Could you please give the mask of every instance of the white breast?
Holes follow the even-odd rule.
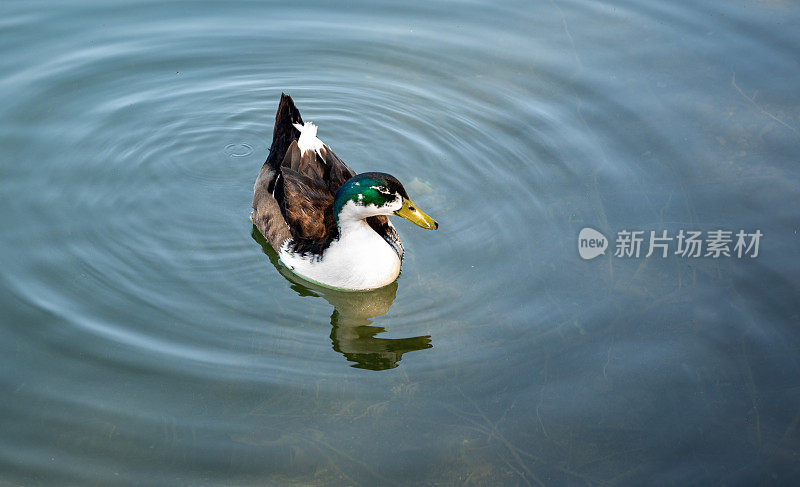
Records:
[[[360,220],[349,224],[340,233],[339,239],[333,241],[325,251],[321,260],[314,256],[301,256],[290,253],[288,241],[280,250],[279,256],[284,265],[300,276],[324,285],[343,289],[360,290],[374,289],[388,285],[396,279],[399,274],[401,265],[400,259],[391,246],[364,221]]]

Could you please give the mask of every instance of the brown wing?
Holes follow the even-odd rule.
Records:
[[[324,146],[319,152],[307,151],[301,155],[296,139],[290,144],[282,161],[281,167],[288,167],[299,173],[314,179],[323,181],[330,191],[334,193],[349,179],[357,174],[345,164],[328,146]]]
[[[310,240],[322,242],[327,240],[335,233],[336,227],[332,212],[334,197],[322,180],[309,177],[288,167],[282,167],[281,175],[283,196],[280,200],[284,217],[295,240]]]
[[[255,183],[254,191],[252,221],[274,249],[280,249],[284,242],[291,238],[291,234],[285,220],[278,202],[270,192],[269,188],[273,186],[276,179],[275,171],[268,164],[264,164]]]
[[[321,151],[324,158],[325,170],[323,177],[329,187],[334,193],[348,180],[357,174],[349,167],[326,145]]]

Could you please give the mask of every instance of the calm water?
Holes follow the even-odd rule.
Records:
[[[800,66],[800,6],[783,0],[717,2],[560,0],[511,3],[278,3],[86,2],[1,2],[0,18],[0,485],[496,485],[589,484],[626,485],[791,484],[800,481]],[[399,282],[375,293],[349,294],[313,289],[285,273],[248,220],[254,180],[267,151],[280,91],[292,94],[305,118],[320,125],[319,136],[357,171],[388,171],[403,181],[415,201],[440,223],[439,232],[425,232],[401,220],[395,221],[408,253]],[[615,236],[623,230],[762,231],[758,258],[613,257]],[[577,234],[584,226],[597,229],[613,241],[605,255],[586,262],[578,255]]]

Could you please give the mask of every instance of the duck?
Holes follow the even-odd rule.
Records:
[[[321,286],[348,291],[363,291],[382,288],[394,282],[400,273],[404,250],[400,237],[388,216],[397,215],[424,229],[436,230],[439,224],[413,203],[400,181],[392,175],[381,172],[356,173],[317,137],[317,126],[310,122],[304,122],[291,97],[282,92],[276,115],[272,141],[267,158],[255,180],[251,219],[252,223],[277,253],[280,263],[299,277]]]

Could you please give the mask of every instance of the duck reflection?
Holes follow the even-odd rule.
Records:
[[[379,338],[375,336],[386,331],[385,327],[371,326],[373,318],[386,314],[395,299],[398,286],[397,282],[380,289],[364,292],[347,292],[326,288],[301,279],[279,263],[277,254],[254,225],[251,234],[252,238],[261,245],[263,251],[282,276],[291,283],[290,287],[301,296],[311,296],[322,297],[335,307],[330,319],[332,328],[330,336],[334,350],[342,354],[348,361],[353,362],[352,367],[374,370],[383,370],[397,367],[403,355],[407,352],[431,348],[430,335],[398,339]]]

